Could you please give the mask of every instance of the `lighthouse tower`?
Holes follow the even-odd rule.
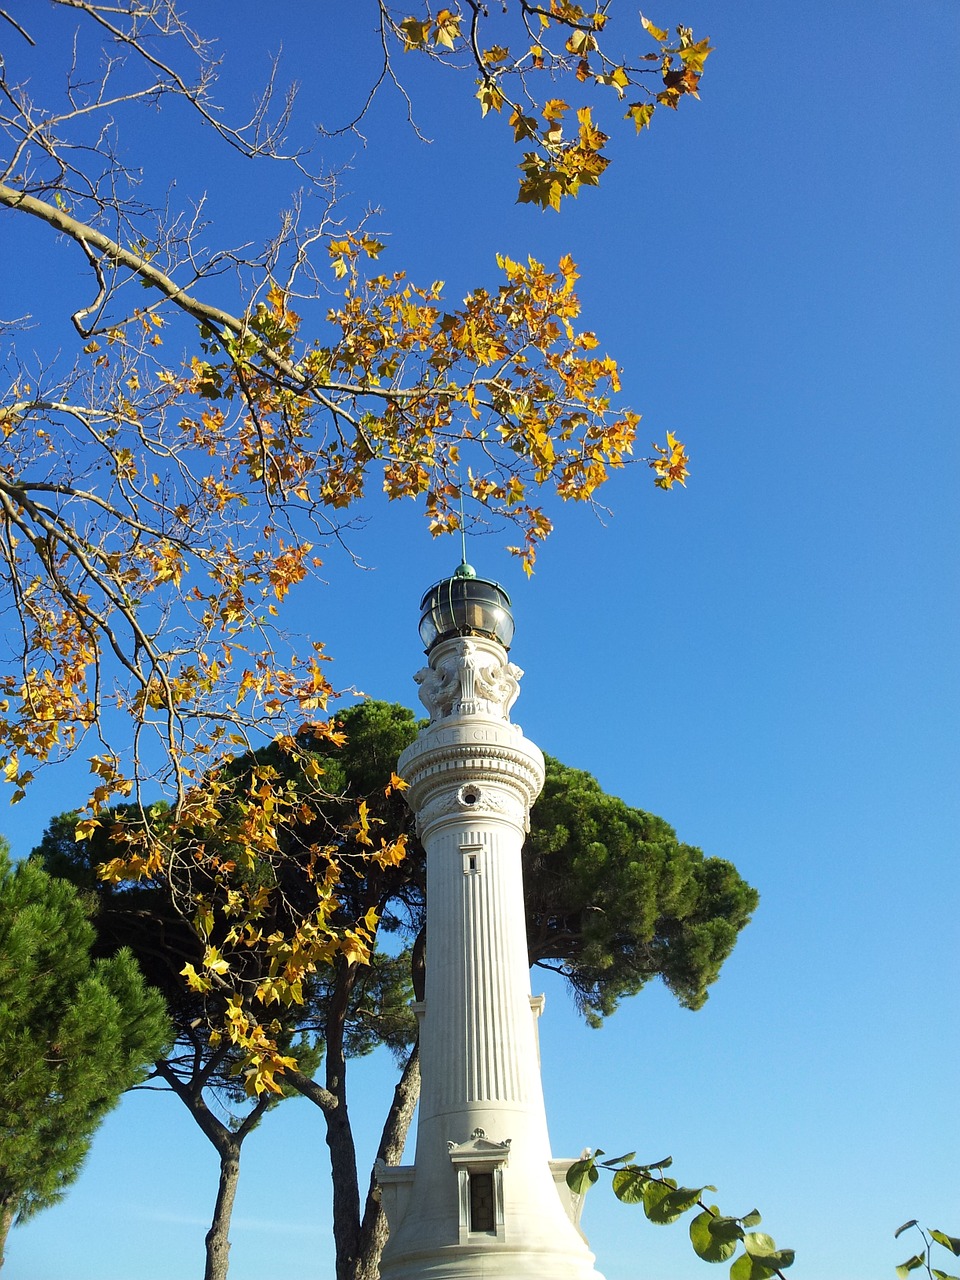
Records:
[[[564,1175],[572,1161],[551,1159],[540,1073],[537,1022],[544,999],[531,997],[520,853],[532,804],[543,785],[543,754],[509,718],[523,672],[507,658],[514,627],[508,594],[463,562],[454,575],[431,588],[422,599],[420,630],[429,662],[415,677],[431,721],[399,759],[427,862],[427,928],[425,998],[417,1010],[420,1020],[422,1083],[414,1166],[378,1165],[377,1174],[390,1233],[381,1264],[381,1280],[497,1280],[601,1280],[578,1224],[580,1201],[566,1186]]]

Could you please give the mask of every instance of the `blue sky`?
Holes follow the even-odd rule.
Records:
[[[911,1216],[955,1234],[960,1228],[958,1105],[958,538],[960,343],[959,9],[951,2],[780,5],[674,0],[649,16],[663,25],[682,20],[714,43],[701,97],[635,140],[624,130],[603,184],[557,216],[514,205],[516,151],[501,124],[481,121],[463,81],[425,73],[411,56],[403,61],[427,148],[404,126],[398,98],[385,98],[370,120],[367,146],[339,144],[354,209],[375,203],[390,244],[384,266],[447,281],[450,298],[495,279],[494,253],[578,261],[586,320],[624,367],[625,398],[643,414],[641,441],[675,430],[690,448],[692,474],[686,491],[657,492],[641,466],[611,480],[605,525],[585,510],[561,510],[532,582],[525,582],[495,534],[472,540],[470,560],[512,591],[518,628],[512,656],[527,671],[514,715],[545,751],[595,774],[607,789],[673,823],[682,839],[732,861],[761,892],[761,906],[700,1013],[683,1012],[662,989],[647,990],[599,1031],[588,1031],[553,984],[541,1026],[548,1111],[556,1155],[575,1155],[586,1145],[674,1158],[681,1182],[715,1182],[721,1208],[741,1214],[758,1205],[778,1244],[797,1248],[797,1280],[876,1280],[911,1251],[891,1236]],[[183,1280],[198,1274],[217,1173],[212,1150],[173,1098],[142,1094],[126,1099],[98,1136],[85,1173],[62,1205],[12,1233],[4,1280]],[[331,551],[325,588],[306,593],[289,615],[293,626],[327,640],[338,683],[413,705],[419,592],[457,563],[458,547],[430,540],[415,510],[371,504],[353,543],[368,572]],[[320,1117],[300,1101],[283,1105],[245,1145],[230,1278],[332,1277],[327,1170]],[[239,100],[282,35],[285,73],[302,81],[302,118],[341,124],[358,102],[372,54],[362,3],[347,24],[332,6],[211,6],[224,35],[224,91]],[[293,180],[185,151],[145,120],[152,182],[207,183],[213,236],[262,238]],[[712,1273],[691,1252],[683,1227],[656,1228],[597,1188],[588,1201],[584,1224],[606,1280],[692,1280]],[[17,853],[28,851],[51,814],[82,798],[83,769],[67,769],[0,820]],[[75,254],[3,219],[1,245],[45,257],[35,268],[52,311],[84,277]],[[392,1086],[389,1059],[357,1063],[353,1107],[368,1149]],[[0,315],[18,310],[10,268],[0,283]]]

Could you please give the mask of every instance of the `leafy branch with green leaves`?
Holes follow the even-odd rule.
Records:
[[[731,1280],[770,1280],[773,1276],[785,1280],[783,1272],[795,1262],[794,1250],[777,1249],[775,1241],[768,1234],[754,1230],[763,1221],[756,1208],[740,1218],[721,1214],[719,1207],[704,1202],[703,1193],[716,1191],[715,1186],[683,1187],[663,1172],[672,1165],[672,1157],[646,1164],[636,1164],[634,1152],[605,1160],[600,1159],[605,1153],[600,1149],[573,1163],[566,1173],[567,1184],[575,1194],[582,1195],[599,1179],[599,1168],[613,1170],[612,1189],[617,1198],[625,1204],[641,1204],[649,1222],[665,1225],[675,1222],[692,1209],[699,1208],[700,1212],[690,1221],[689,1232],[694,1251],[704,1262],[719,1263],[733,1260],[730,1270]]]
[[[934,1229],[924,1230],[915,1218],[901,1225],[894,1234],[896,1239],[907,1231],[915,1228],[921,1234],[924,1244],[923,1251],[914,1255],[896,1267],[896,1273],[899,1280],[905,1280],[909,1273],[922,1268],[931,1280],[960,1280],[957,1276],[932,1266],[932,1250],[934,1242],[939,1244],[955,1256],[960,1256],[960,1238],[952,1237],[941,1231]]]
[[[771,1235],[754,1230],[762,1221],[758,1209],[738,1218],[722,1214],[717,1206],[705,1203],[703,1193],[717,1190],[709,1184],[694,1188],[680,1186],[663,1172],[672,1165],[672,1157],[646,1164],[635,1164],[635,1152],[604,1160],[602,1148],[572,1163],[565,1176],[568,1187],[580,1196],[599,1180],[599,1169],[612,1170],[612,1191],[625,1204],[641,1204],[648,1221],[664,1226],[675,1222],[694,1207],[701,1210],[689,1223],[689,1234],[695,1253],[706,1262],[717,1263],[731,1261],[730,1280],[787,1280],[782,1273],[794,1263],[795,1251],[777,1248]],[[923,1249],[896,1267],[897,1280],[905,1280],[911,1272],[922,1270],[932,1280],[960,1280],[958,1276],[933,1266],[933,1247],[936,1243],[960,1258],[960,1239],[936,1229],[925,1229],[913,1218],[896,1229],[895,1238],[914,1228],[923,1238]]]

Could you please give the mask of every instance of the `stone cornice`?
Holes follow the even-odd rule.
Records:
[[[426,728],[400,758],[397,769],[408,784],[407,800],[418,816],[421,833],[435,821],[446,816],[462,816],[469,812],[485,816],[499,815],[525,829],[530,808],[543,786],[544,769],[542,753],[516,726],[473,716],[446,720]]]

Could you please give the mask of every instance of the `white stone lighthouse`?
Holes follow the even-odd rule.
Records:
[[[514,624],[507,593],[465,564],[423,596],[420,629],[430,664],[415,675],[431,721],[399,761],[427,860],[425,1000],[418,1008],[421,1024],[422,1085],[414,1166],[378,1166],[377,1174],[390,1233],[381,1264],[381,1280],[497,1280],[601,1280],[578,1224],[580,1202],[566,1187],[564,1175],[572,1161],[551,1159],[540,1073],[537,1022],[544,1000],[531,997],[521,869],[521,849],[532,804],[543,784],[543,754],[509,719],[522,671],[507,659]]]

